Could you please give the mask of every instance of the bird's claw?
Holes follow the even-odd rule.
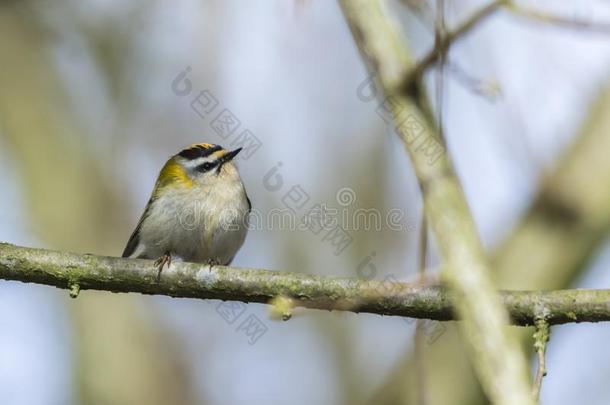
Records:
[[[219,260],[214,258],[211,258],[207,260],[207,263],[209,271],[211,271],[213,267],[220,264]]]
[[[162,271],[164,266],[167,264],[168,270],[170,266],[172,259],[171,254],[170,252],[166,252],[165,254],[155,261],[154,266],[158,269],[157,280],[158,281],[160,281]]]

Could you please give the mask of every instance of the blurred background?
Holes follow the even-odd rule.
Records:
[[[368,76],[336,1],[215,1],[72,0],[52,1],[2,1],[0,12],[0,240],[21,245],[119,257],[147,201],[157,174],[167,158],[192,143],[248,144],[250,148],[238,164],[254,207],[263,215],[291,204],[297,219],[317,202],[349,212],[374,209],[383,215],[399,212],[398,227],[366,230],[348,229],[348,242],[340,245],[311,231],[261,226],[251,232],[233,265],[307,273],[411,281],[417,278],[417,251],[421,213],[419,188],[401,144],[378,110],[380,100],[362,95]],[[312,404],[419,403],[417,392],[425,391],[428,404],[485,403],[451,323],[425,323],[424,365],[416,368],[413,356],[414,321],[397,318],[316,311],[298,312],[288,323],[270,320],[266,305],[231,306],[229,318],[221,302],[84,291],[73,301],[64,290],[0,280],[0,403],[14,405],[47,404]],[[549,224],[559,241],[540,231],[536,239],[518,239],[536,217],[541,188],[554,183],[578,137],[610,135],[610,97],[607,87],[610,58],[608,35],[527,21],[499,11],[452,49],[443,83],[443,120],[449,148],[486,247],[497,261],[501,288],[610,288],[610,249],[605,241],[608,224],[596,219],[578,235]],[[610,394],[609,324],[583,324],[553,327],[541,400],[547,404],[607,404]],[[388,2],[417,58],[433,46],[434,3],[411,0]],[[558,2],[536,0],[524,4],[583,21],[610,22],[610,6],[605,1]],[[453,27],[486,1],[456,0],[446,3],[447,26]],[[230,133],[214,131],[214,118],[230,113],[240,124]],[[578,194],[596,196],[610,204],[610,193],[597,186]],[[578,170],[583,179],[596,178],[595,165]],[[428,260],[431,267],[439,263],[432,245]],[[573,178],[563,190],[584,183]],[[438,80],[429,75],[431,96]],[[536,261],[541,251],[553,258]],[[258,326],[254,333],[247,326],[254,319]],[[513,253],[515,245],[530,249]]]

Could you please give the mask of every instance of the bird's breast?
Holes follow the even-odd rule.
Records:
[[[177,255],[187,261],[202,262],[213,259],[221,263],[226,263],[231,260],[243,243],[247,232],[249,207],[243,185],[239,184],[220,189],[198,186],[188,188],[182,187],[167,191],[156,200],[148,222],[159,226],[149,226],[147,232],[154,235],[157,244],[166,245]]]

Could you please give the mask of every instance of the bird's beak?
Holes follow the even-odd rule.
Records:
[[[232,160],[239,154],[242,149],[241,147],[239,148],[229,152],[223,156],[222,160],[224,161],[222,162],[228,162]]]

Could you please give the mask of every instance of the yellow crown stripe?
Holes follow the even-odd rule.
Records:
[[[216,146],[215,144],[205,143],[201,143],[199,144],[194,144],[189,147],[189,149],[195,148],[199,148],[208,149],[212,148]]]

